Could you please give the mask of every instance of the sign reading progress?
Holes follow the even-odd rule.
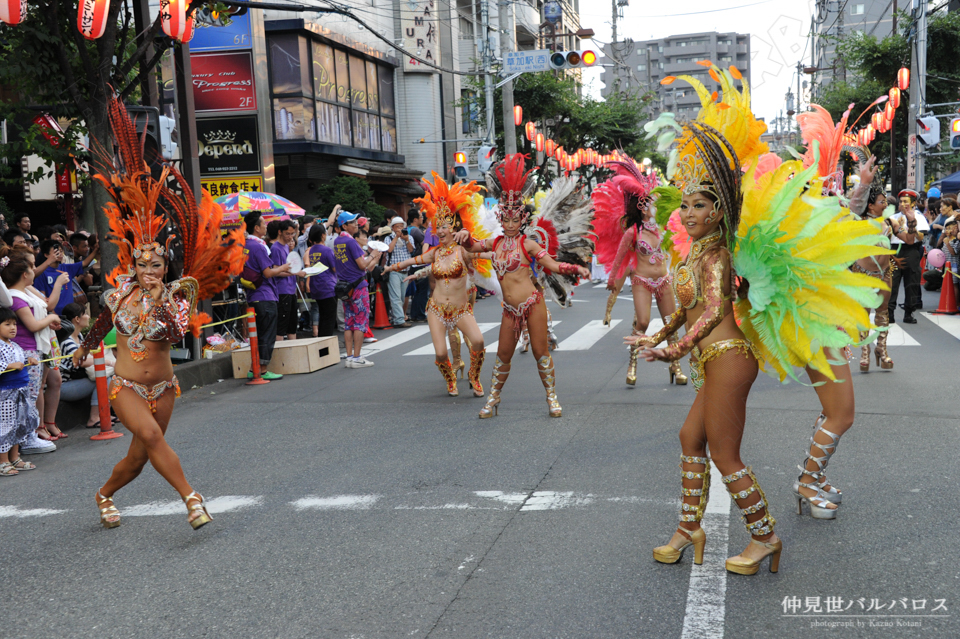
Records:
[[[223,118],[197,119],[198,149],[200,172],[203,176],[231,173],[257,173],[261,172],[259,149],[257,115]]]
[[[534,50],[532,51],[521,51],[505,52],[503,60],[503,74],[508,75],[516,73],[549,71],[553,68],[550,63],[550,50]]]

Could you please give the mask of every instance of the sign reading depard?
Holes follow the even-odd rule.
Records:
[[[223,118],[197,119],[198,151],[200,170],[202,176],[242,173],[261,173],[258,133],[257,115]]]
[[[196,113],[208,111],[251,111],[257,108],[253,75],[252,55],[248,52],[223,53],[191,55],[195,105]]]

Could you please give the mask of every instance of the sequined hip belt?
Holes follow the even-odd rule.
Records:
[[[760,355],[750,341],[738,338],[719,341],[709,345],[702,350],[697,345],[692,349],[690,361],[691,369],[691,379],[696,390],[699,391],[705,381],[705,365],[710,362],[719,358],[726,353],[734,350],[747,357],[751,356],[759,361]]]
[[[134,381],[123,378],[115,374],[111,379],[108,396],[111,401],[115,400],[120,390],[124,387],[130,388],[138,394],[141,398],[145,400],[153,413],[157,411],[157,401],[167,390],[171,388],[175,389],[176,397],[180,397],[181,391],[176,374],[168,381],[161,382],[152,386],[145,385]]]
[[[526,328],[530,314],[534,306],[544,300],[543,292],[539,288],[522,303],[518,306],[514,307],[506,302],[502,302],[503,311],[503,315],[513,317],[515,324],[514,328],[516,340],[519,340],[522,334],[523,329]]]
[[[670,286],[672,279],[671,275],[668,274],[656,279],[648,278],[637,275],[631,276],[631,284],[637,286],[641,286],[657,297],[666,287]]]
[[[433,313],[444,325],[449,330],[455,327],[461,318],[466,315],[473,313],[473,306],[468,302],[463,305],[457,305],[447,302],[439,303],[432,298],[428,302],[427,307],[427,311]]]

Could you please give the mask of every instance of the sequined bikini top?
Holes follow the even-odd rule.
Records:
[[[446,280],[455,279],[462,277],[465,271],[465,266],[455,244],[448,249],[443,248],[442,246],[435,249],[437,252],[431,267],[433,276],[437,279],[442,279]],[[446,265],[442,265],[440,261],[453,254],[453,260]]]
[[[701,289],[697,274],[700,259],[708,248],[720,241],[723,235],[722,231],[718,230],[693,242],[686,260],[675,269],[673,281],[673,286],[675,297],[682,307],[688,310],[693,308],[703,300]],[[722,297],[722,301],[728,301],[734,299],[734,292],[731,288],[731,294]]]
[[[664,261],[667,257],[661,248],[662,238],[660,230],[655,221],[643,221],[642,228],[651,232],[657,237],[657,246],[652,246],[642,239],[642,230],[638,230],[636,236],[636,250],[639,255],[646,257],[651,264],[656,264]]]
[[[526,256],[526,250],[524,246],[524,241],[526,237],[522,232],[513,237],[501,236],[494,241],[492,263],[493,267],[497,274],[498,279],[502,280],[506,273],[514,272],[523,266],[523,261],[522,256]],[[498,247],[503,247],[503,254],[498,251]],[[528,255],[527,260],[531,261]]]
[[[118,286],[106,293],[106,304],[113,315],[113,319],[118,334],[128,337],[127,343],[134,361],[141,361],[146,357],[146,347],[142,341],[179,341],[186,331],[186,327],[195,309],[198,285],[194,278],[184,278],[164,286],[164,293],[158,303],[149,293],[140,287],[133,276],[118,276]],[[133,309],[138,303],[141,308],[139,313]]]

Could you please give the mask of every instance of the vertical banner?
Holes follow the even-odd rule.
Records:
[[[438,27],[439,19],[438,10],[433,0],[403,0],[400,4],[400,16],[404,47],[415,54],[420,58],[435,65],[440,65],[441,60]],[[436,69],[425,65],[408,56],[404,56],[404,63],[403,67],[405,72],[416,72],[437,73]]]

